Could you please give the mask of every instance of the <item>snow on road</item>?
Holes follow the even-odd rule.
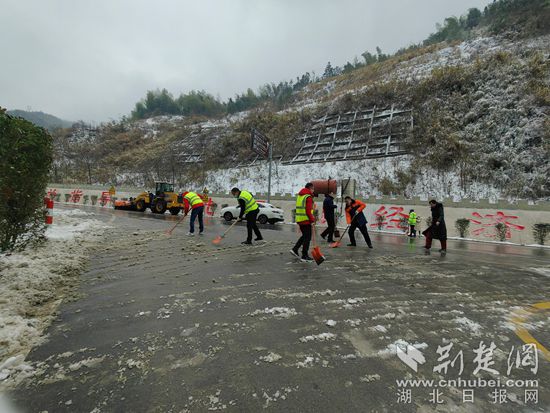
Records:
[[[32,368],[23,362],[27,353],[42,340],[41,335],[53,318],[54,312],[65,296],[70,293],[77,283],[77,278],[86,262],[86,250],[101,238],[107,226],[94,218],[94,214],[78,210],[56,210],[54,222],[46,231],[47,241],[35,248],[29,248],[20,252],[0,255],[0,386],[16,376],[20,379],[32,374]]]

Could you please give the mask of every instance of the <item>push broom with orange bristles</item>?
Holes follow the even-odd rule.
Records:
[[[229,232],[239,221],[240,220],[236,220],[222,235],[218,235],[217,237],[212,240],[212,243],[216,245],[220,244],[222,240]]]
[[[340,246],[341,244],[341,242],[345,235],[348,231],[355,218],[358,215],[355,215],[352,219],[350,223],[346,228],[338,240],[330,245],[332,249],[333,248],[336,248]]]
[[[351,225],[348,225],[338,240],[334,242],[329,246],[332,248],[338,248],[341,244],[341,242],[343,238],[347,232],[350,226]]]
[[[182,218],[170,229],[165,231],[166,236],[167,235],[171,235],[174,229],[182,222],[183,222],[187,215],[188,214],[184,214]]]

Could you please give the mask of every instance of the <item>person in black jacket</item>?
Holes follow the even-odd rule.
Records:
[[[336,227],[335,218],[335,210],[337,207],[334,203],[334,193],[330,193],[325,196],[323,204],[323,208],[324,216],[326,220],[327,224],[327,228],[321,233],[321,237],[324,239],[328,236],[327,242],[331,243],[334,242],[333,235],[334,237],[334,232]]]
[[[441,246],[439,252],[446,253],[447,245],[447,233],[446,226],[444,218],[444,209],[443,205],[435,200],[430,200],[429,203],[431,209],[431,213],[432,219],[431,224],[423,233],[426,239],[425,249],[428,254],[432,244],[432,239],[436,239],[440,240]]]

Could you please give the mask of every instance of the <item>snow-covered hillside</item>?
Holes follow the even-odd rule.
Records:
[[[357,181],[357,193],[363,195],[382,195],[378,187],[381,179],[386,178],[392,180],[396,180],[396,173],[406,169],[410,163],[410,155],[399,157],[320,163],[291,165],[284,165],[274,161],[272,168],[272,193],[289,194],[296,194],[308,180],[330,178],[340,180],[351,178]],[[458,175],[452,172],[442,173],[427,169],[418,176],[416,183],[407,190],[406,196],[418,196],[422,199],[450,197],[455,200],[468,199],[497,199],[501,197],[500,191],[487,185],[477,184],[470,185],[466,190],[461,189]],[[260,162],[250,167],[234,168],[209,171],[206,180],[206,186],[210,191],[224,193],[235,186],[249,190],[255,193],[267,193],[268,172],[269,168],[267,162]],[[202,182],[189,183],[190,188],[201,188]]]
[[[444,47],[434,52],[425,54],[399,64],[394,73],[391,74],[392,79],[395,75],[400,79],[409,81],[422,79],[430,75],[433,69],[446,66],[454,66],[475,63],[476,59],[483,58],[490,54],[503,51],[511,53],[517,56],[524,56],[530,51],[543,50],[548,49],[550,42],[550,35],[530,39],[512,40],[505,36],[480,37],[465,41],[453,46]]]
[[[403,55],[394,56],[386,61],[312,84],[296,94],[292,105],[282,111],[264,108],[206,121],[180,116],[162,116],[126,123],[119,128],[124,132],[110,132],[99,144],[113,148],[106,157],[90,160],[80,166],[78,159],[56,161],[58,171],[81,170],[71,178],[78,183],[85,177],[89,183],[143,186],[151,186],[154,180],[173,180],[180,187],[208,187],[214,191],[224,191],[238,183],[260,193],[267,190],[267,166],[262,162],[247,167],[256,156],[249,148],[249,130],[256,127],[275,141],[275,158],[289,162],[300,146],[296,139],[303,135],[311,120],[328,114],[375,107],[379,110],[392,105],[405,109],[412,109],[414,128],[407,142],[409,155],[389,158],[291,165],[275,164],[272,192],[292,193],[307,180],[327,177],[356,179],[360,193],[379,194],[383,177],[394,183],[404,174],[408,175],[407,184],[399,186],[398,192],[406,196],[468,198],[472,199],[497,197],[543,199],[550,195],[547,177],[550,172],[547,141],[550,135],[549,107],[550,85],[550,35],[518,40],[507,35],[491,36],[479,33],[479,37],[448,46],[440,44]],[[301,120],[293,124],[289,120],[293,115]]]

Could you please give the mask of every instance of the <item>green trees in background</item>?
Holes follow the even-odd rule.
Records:
[[[466,28],[471,29],[479,25],[479,24],[481,20],[482,14],[480,10],[476,8],[470,8],[468,12],[465,23]]]
[[[484,10],[481,20],[481,24],[487,25],[491,33],[496,34],[511,30],[524,35],[541,35],[550,33],[550,26],[547,21],[550,21],[550,0],[499,0],[487,5]]]
[[[429,36],[424,42],[424,45],[429,45],[446,41],[451,42],[449,41],[461,40],[467,38],[467,32],[465,26],[465,19],[460,19],[454,16],[452,17],[446,18],[443,25],[437,25],[437,31]]]
[[[383,53],[379,46],[374,54],[366,50],[362,55],[364,62],[355,58],[353,62],[348,62],[342,67],[334,66],[329,62],[320,78],[308,72],[292,81],[265,84],[256,92],[250,88],[225,102],[204,91],[192,91],[175,98],[165,89],[154,91],[148,91],[145,98],[136,104],[132,114],[132,119],[141,119],[161,115],[198,115],[215,117],[229,113],[230,114],[269,105],[276,109],[281,109],[292,102],[294,93],[317,81],[342,74],[347,74],[362,67],[382,62],[396,55],[402,55],[419,48],[444,42],[460,41],[472,37],[473,31],[482,27],[494,34],[499,34],[510,30],[524,36],[545,34],[550,33],[550,0],[497,0],[485,7],[483,11],[471,7],[464,16],[446,18],[443,23],[435,25],[437,30],[421,43],[399,49],[394,55]],[[545,93],[539,93],[544,100],[548,97]]]
[[[484,8],[483,12],[476,8],[469,9],[467,14],[458,18],[453,16],[446,19],[442,25],[437,25],[437,31],[429,36],[422,44],[429,45],[445,41],[449,42],[466,39],[471,36],[471,31],[479,26],[484,26],[493,34],[498,34],[508,31],[513,31],[521,35],[542,35],[550,32],[550,26],[548,22],[550,18],[550,0],[498,0],[488,5]]]
[[[145,98],[136,104],[134,111],[132,113],[133,119],[141,119],[161,115],[193,115],[216,116],[225,113],[225,106],[218,99],[204,91],[192,91],[187,94],[181,94],[178,98],[174,98],[165,88],[160,91],[148,91]]]
[[[189,93],[180,95],[176,101],[176,105],[179,111],[182,115],[194,115],[217,116],[225,112],[225,106],[217,99],[204,91],[192,91]]]
[[[323,78],[327,78],[335,76],[338,74],[336,69],[332,67],[330,61],[329,61],[326,66],[323,74]]]
[[[53,147],[52,138],[45,129],[38,127],[23,119],[9,116],[0,108],[0,167],[0,251],[22,248],[29,243],[41,239],[44,231],[44,217],[43,202],[52,162],[52,156]]]
[[[311,83],[319,80],[308,72],[296,78],[296,82],[290,81],[284,81],[277,83],[268,83],[260,86],[258,93],[249,88],[246,92],[239,94],[225,102],[204,91],[192,91],[186,94],[182,94],[176,98],[165,89],[147,92],[146,97],[136,104],[131,115],[133,119],[142,119],[162,115],[198,115],[212,117],[235,113],[259,107],[264,104],[270,104],[276,109],[281,109],[291,101],[293,93],[302,89]]]

